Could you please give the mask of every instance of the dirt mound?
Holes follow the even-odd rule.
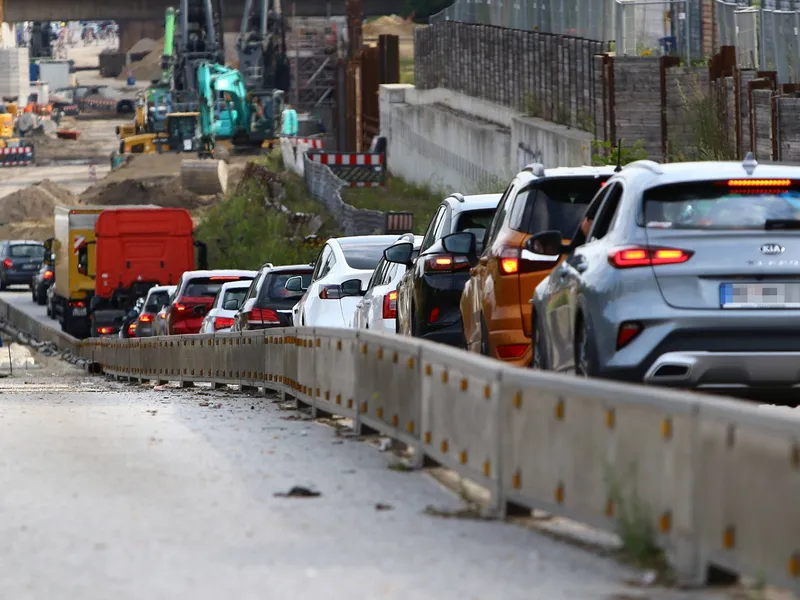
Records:
[[[131,54],[135,54],[147,52],[151,52],[155,51],[158,47],[163,47],[163,42],[159,45],[159,41],[146,37],[141,39],[132,46],[128,53]]]
[[[80,197],[82,203],[94,205],[142,205],[153,204],[164,207],[194,209],[209,203],[212,199],[199,196],[183,189],[179,176],[174,176],[160,181],[143,181],[131,179],[126,179],[119,181],[100,182],[86,190]]]
[[[414,31],[418,25],[410,21],[396,15],[382,16],[370,22],[363,26],[363,35],[365,39],[369,39],[376,38],[380,35],[396,35],[402,38],[409,38],[413,39]]]
[[[161,59],[163,44],[163,38],[158,41],[149,40],[154,44],[153,50],[138,62],[132,63],[115,78],[121,80],[127,80],[129,69],[137,81],[145,82],[160,78],[161,74]]]
[[[44,180],[12,193],[0,199],[0,218],[5,224],[38,223],[46,224],[52,222],[55,205],[74,205],[79,203],[78,198],[68,190],[48,179]]]

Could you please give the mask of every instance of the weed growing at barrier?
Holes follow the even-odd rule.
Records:
[[[265,261],[280,264],[307,263],[315,258],[319,249],[302,244],[303,237],[315,233],[325,238],[339,233],[330,226],[333,222],[318,203],[309,195],[302,179],[277,167],[280,158],[273,153],[260,161],[270,172],[275,174],[272,189],[256,178],[244,181],[228,196],[209,210],[196,228],[196,237],[208,245],[210,268],[239,268],[258,269]],[[289,212],[279,210],[278,205],[284,206]],[[318,231],[316,226],[321,222],[322,226]]]
[[[626,485],[635,474],[636,465],[634,464],[626,475],[620,478],[613,473],[610,465],[606,465],[606,483],[609,489],[608,496],[612,506],[617,533],[622,543],[621,556],[624,560],[640,568],[655,570],[659,580],[664,582],[672,579],[670,569],[663,552],[658,545],[655,521],[650,507],[640,498],[633,485]]]
[[[438,205],[446,195],[444,191],[424,185],[420,185],[408,182],[400,178],[389,175],[384,188],[344,188],[341,193],[343,201],[357,208],[384,211],[411,211],[414,215],[414,233],[423,234]]]

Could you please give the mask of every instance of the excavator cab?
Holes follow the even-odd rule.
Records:
[[[168,115],[166,120],[167,140],[169,151],[184,152],[189,152],[196,151],[195,140],[198,136],[197,130],[199,113],[194,112],[189,113],[173,113]]]

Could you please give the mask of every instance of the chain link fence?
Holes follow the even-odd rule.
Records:
[[[762,6],[760,12],[760,32],[761,40],[760,57],[762,70],[777,71],[779,82],[784,83],[800,83],[800,0],[762,0]]]

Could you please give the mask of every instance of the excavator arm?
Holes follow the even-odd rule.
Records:
[[[201,153],[207,156],[213,155],[216,137],[220,136],[234,139],[240,136],[248,134],[250,129],[251,109],[248,103],[247,92],[244,79],[239,71],[218,64],[208,63],[201,63],[197,70],[198,89],[201,99],[199,106],[199,125],[201,137]],[[216,118],[216,109],[220,95],[227,98],[226,112],[230,119],[229,130],[222,130],[221,124]]]

